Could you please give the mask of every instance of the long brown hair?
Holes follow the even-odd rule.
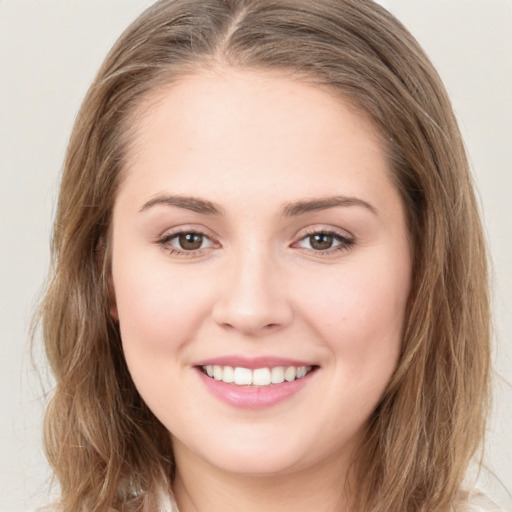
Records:
[[[144,510],[163,508],[161,496],[172,495],[173,458],[169,435],[138,395],[124,361],[117,327],[108,312],[109,232],[112,209],[138,107],[148,94],[192,70],[219,63],[240,68],[282,70],[328,87],[370,116],[386,142],[396,184],[407,210],[413,256],[413,283],[399,366],[371,419],[365,440],[354,463],[356,509],[374,512],[448,511],[456,502],[463,476],[483,437],[489,386],[489,312],[485,245],[465,152],[457,124],[441,80],[416,41],[394,17],[370,0],[161,0],[152,6],[126,30],[107,57],[82,104],[70,141],[64,167],[52,245],[53,265],[41,311],[44,340],[57,385],[46,415],[46,445],[48,457],[61,486],[61,511]]]

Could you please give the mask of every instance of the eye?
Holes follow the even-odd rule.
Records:
[[[201,234],[195,233],[181,233],[177,235],[172,239],[176,242],[180,249],[188,251],[196,250],[200,249],[205,241],[205,237]]]
[[[214,245],[211,239],[203,233],[194,231],[185,231],[181,232],[169,234],[164,237],[158,242],[167,249],[170,249],[171,254],[180,254],[200,252],[203,249],[208,248]]]
[[[335,244],[339,243],[332,234],[322,233],[318,233],[313,235],[310,235],[301,241],[307,243],[311,249],[323,251],[332,248]]]
[[[295,245],[301,248],[321,253],[329,253],[347,249],[354,243],[353,239],[339,233],[331,231],[322,231],[313,232],[300,239]]]

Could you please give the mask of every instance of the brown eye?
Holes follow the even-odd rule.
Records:
[[[190,251],[200,249],[203,244],[203,235],[196,233],[182,233],[178,235],[178,243],[180,248],[186,251]]]
[[[318,231],[307,235],[294,244],[294,246],[319,254],[327,255],[340,252],[349,248],[354,244],[354,240],[350,237],[336,232],[326,231]]]
[[[181,231],[165,235],[156,242],[171,254],[178,256],[198,256],[208,250],[219,246],[208,236],[200,231]]]
[[[332,247],[335,240],[333,235],[324,233],[319,233],[309,236],[309,242],[312,249],[321,251],[330,249]]]

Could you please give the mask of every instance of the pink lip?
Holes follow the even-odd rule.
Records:
[[[317,373],[315,370],[309,373],[303,378],[288,382],[266,386],[239,386],[232,383],[227,383],[208,377],[198,366],[195,369],[201,380],[212,395],[228,405],[242,409],[262,409],[276,405],[295,395],[310,382],[312,377]]]
[[[260,356],[258,357],[252,357],[236,356],[224,356],[212,358],[200,361],[195,364],[195,366],[203,366],[212,365],[237,367],[241,367],[251,369],[263,368],[267,367],[271,368],[281,366],[286,367],[293,366],[297,367],[306,366],[314,366],[314,363],[304,361],[285,358]]]

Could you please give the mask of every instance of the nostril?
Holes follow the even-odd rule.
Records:
[[[245,272],[240,280],[232,280],[231,285],[224,283],[226,287],[221,288],[213,306],[212,315],[215,322],[225,330],[236,330],[248,335],[256,335],[273,332],[289,324],[293,316],[292,311],[283,287],[278,287],[274,280],[269,280],[259,272],[251,272],[249,277]]]
[[[224,322],[219,324],[222,325],[220,326],[227,330],[234,330],[235,328],[235,326],[230,323]]]

